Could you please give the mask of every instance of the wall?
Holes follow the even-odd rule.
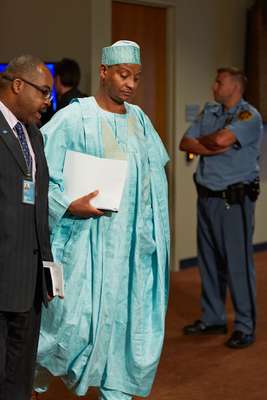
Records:
[[[187,1],[177,1],[177,61],[176,65],[177,77],[177,125],[176,148],[188,124],[185,122],[184,113],[185,105],[192,103],[204,105],[206,101],[211,99],[211,86],[217,66],[232,65],[243,68],[245,40],[246,7],[251,5],[251,1],[239,0],[212,1],[202,0],[200,9],[198,0],[190,0],[190,7]],[[177,233],[176,260],[175,267],[180,259],[194,257],[196,253],[196,242],[195,235],[196,223],[195,206],[196,198],[191,176],[196,167],[196,160],[189,166],[185,164],[184,154],[176,152],[176,196],[177,210],[176,215]],[[267,232],[265,222],[267,215],[266,205],[267,194],[266,182],[263,186],[262,195],[257,205],[256,218],[255,243],[267,241]]]
[[[65,56],[76,59],[80,63],[83,73],[81,85],[82,89],[88,92],[90,83],[90,54],[91,50],[90,46],[91,38],[91,2],[86,0],[48,0],[41,2],[34,0],[23,0],[5,1],[1,1],[0,26],[0,62],[5,62],[20,54],[28,53],[37,55],[47,61],[57,61]]]
[[[171,203],[172,208],[173,268],[177,268],[180,259],[196,256],[195,231],[196,227],[195,208],[196,195],[192,182],[192,174],[196,166],[195,160],[189,167],[185,164],[184,155],[178,151],[178,144],[188,125],[185,121],[185,105],[192,103],[202,105],[211,98],[210,90],[216,68],[222,65],[229,65],[243,66],[244,55],[246,9],[253,1],[251,0],[163,0],[146,0],[139,3],[169,6],[169,33],[173,32],[169,46],[169,67],[168,76],[171,80],[166,84],[170,87],[169,110],[169,130],[173,140],[173,146],[169,151],[172,157],[171,169],[173,180]],[[98,85],[98,66],[102,46],[109,44],[111,36],[111,0],[78,0],[74,1],[48,0],[44,3],[39,3],[34,0],[26,0],[22,2],[18,1],[4,2],[1,7],[0,24],[0,62],[4,62],[16,55],[24,52],[37,54],[46,60],[57,60],[64,56],[74,57],[80,64],[83,72],[82,89],[94,94]],[[267,190],[265,181],[262,195],[257,205],[255,243],[267,241],[266,218]]]
[[[207,100],[211,100],[211,87],[217,67],[225,65],[233,65],[243,68],[244,60],[246,21],[246,10],[254,0],[202,0],[200,4],[199,0],[156,0],[136,1],[132,0],[133,3],[140,3],[170,7],[169,18],[173,35],[169,48],[169,52],[174,51],[174,56],[169,55],[169,60],[174,63],[169,69],[168,77],[173,76],[171,84],[173,88],[173,102],[169,101],[170,108],[174,111],[169,121],[173,136],[173,146],[169,151],[172,157],[173,187],[171,200],[172,214],[173,257],[172,264],[173,269],[179,268],[179,260],[196,256],[196,209],[195,205],[196,199],[195,191],[192,181],[192,175],[196,167],[196,160],[189,166],[185,163],[183,154],[178,152],[178,145],[181,138],[188,125],[185,120],[185,105],[193,103],[203,106]],[[261,197],[257,205],[256,220],[255,243],[267,242],[267,231],[265,227],[267,189],[264,184]],[[102,25],[103,46],[107,42],[110,34],[110,20],[107,12]],[[96,15],[100,16],[103,9],[107,10],[110,6],[111,0],[94,0]],[[96,78],[92,77],[93,82],[97,82]],[[102,41],[98,36],[98,44]]]

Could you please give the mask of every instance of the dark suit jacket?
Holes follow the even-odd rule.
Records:
[[[29,310],[33,304],[36,291],[47,305],[47,294],[46,275],[41,264],[41,260],[52,260],[49,237],[48,222],[48,169],[44,153],[42,137],[36,126],[32,125],[27,126],[27,131],[35,154],[36,168],[36,187],[35,206],[22,203],[22,184],[27,172],[26,164],[18,141],[1,112],[0,113],[0,311],[11,311],[21,312]]]

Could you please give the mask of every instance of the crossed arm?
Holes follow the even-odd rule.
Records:
[[[222,153],[228,150],[236,141],[236,137],[232,132],[227,129],[224,129],[217,131],[207,135],[196,138],[192,138],[184,136],[181,141],[179,147],[181,151],[189,152],[198,155],[214,155]]]

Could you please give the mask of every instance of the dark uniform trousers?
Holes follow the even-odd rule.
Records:
[[[201,300],[203,312],[201,319],[209,325],[216,324],[226,324],[225,300],[227,286],[229,288],[233,303],[235,313],[234,330],[239,330],[247,334],[253,333],[255,329],[255,295],[256,291],[255,284],[255,272],[254,268],[252,240],[254,227],[254,218],[255,202],[251,201],[246,195],[243,204],[233,204],[228,207],[223,198],[201,197],[198,198],[198,238],[199,260],[199,268],[201,276],[202,288]]]

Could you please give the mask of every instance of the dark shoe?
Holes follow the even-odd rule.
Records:
[[[253,344],[255,340],[255,335],[253,334],[245,334],[244,332],[240,331],[234,331],[230,337],[226,342],[225,345],[231,348],[239,349],[247,347]]]
[[[227,332],[227,326],[225,325],[206,325],[203,321],[199,320],[198,320],[193,323],[194,324],[188,325],[186,325],[183,329],[183,333],[186,335],[207,335],[226,334]]]

